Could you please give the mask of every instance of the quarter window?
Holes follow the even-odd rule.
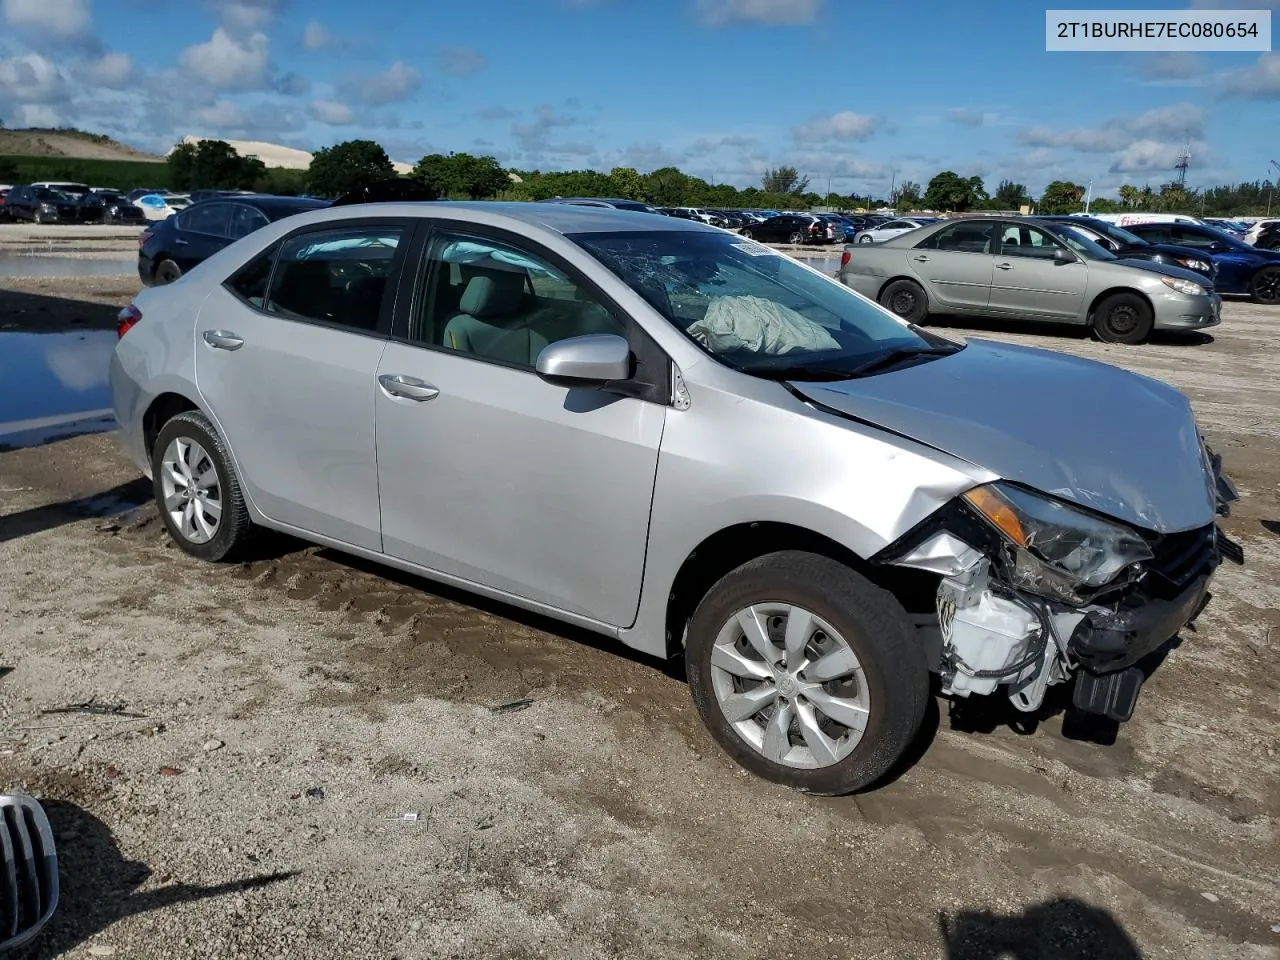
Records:
[[[316,231],[291,236],[282,244],[264,309],[288,318],[315,321],[371,332],[378,328],[385,293],[394,276],[394,269],[403,231],[397,224]]]
[[[558,268],[512,245],[459,234],[437,234],[430,247],[427,288],[410,331],[411,340],[492,361],[533,369],[542,349],[556,341],[587,334],[626,334],[624,325],[586,289]]]

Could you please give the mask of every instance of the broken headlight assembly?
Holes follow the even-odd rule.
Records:
[[[1000,534],[1004,548],[1003,572],[1013,587],[1041,597],[1072,605],[1085,603],[1124,572],[1139,573],[1138,565],[1154,556],[1147,541],[1135,531],[1060,502],[1002,482],[995,482],[969,490],[963,497],[968,506]]]

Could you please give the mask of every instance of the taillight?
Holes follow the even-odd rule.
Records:
[[[840,262],[841,269],[848,265],[851,260],[851,252],[847,249],[843,251]]]
[[[142,312],[132,303],[121,309],[117,317],[117,323],[116,328],[118,339],[123,337],[134,325],[142,319]]]
[[[149,231],[143,231],[138,238],[138,248],[141,250],[146,242],[153,234]]]

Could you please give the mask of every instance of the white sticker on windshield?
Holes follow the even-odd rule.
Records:
[[[760,256],[781,255],[776,251],[759,243],[735,243],[731,245],[737,249],[752,256]]]

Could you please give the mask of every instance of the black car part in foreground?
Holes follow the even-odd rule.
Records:
[[[47,816],[37,801],[24,794],[0,795],[0,851],[3,855],[3,867],[0,873],[0,952],[16,949],[28,943],[37,936],[56,910],[59,898],[59,875],[53,835]]]

